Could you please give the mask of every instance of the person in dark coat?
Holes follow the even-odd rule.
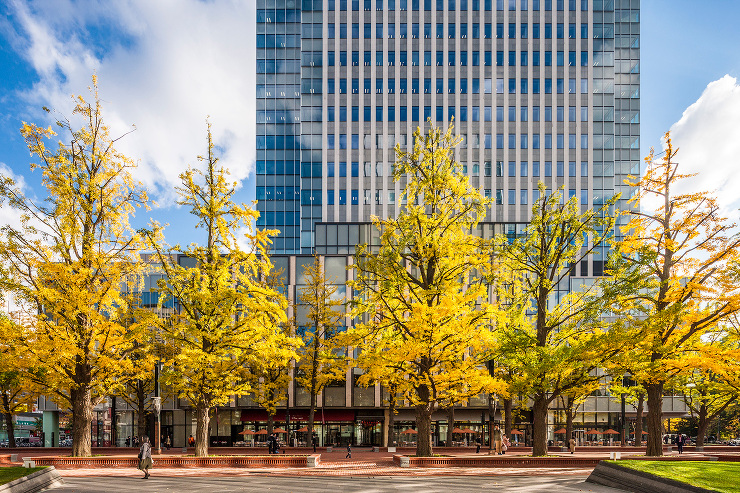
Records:
[[[141,446],[140,451],[138,456],[139,462],[138,469],[142,470],[145,474],[144,479],[149,479],[149,469],[153,467],[153,462],[151,452],[151,446],[149,442],[149,438],[146,436],[141,436]]]
[[[314,433],[312,437],[313,451],[314,452],[316,452],[316,450],[318,442],[318,437],[316,433]]]
[[[352,456],[351,443],[348,443],[347,448],[347,454],[345,458],[352,458]]]
[[[682,454],[685,441],[685,438],[683,434],[679,434],[676,439],[676,443],[678,450],[679,454]]]

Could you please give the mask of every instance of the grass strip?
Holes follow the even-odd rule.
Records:
[[[723,493],[740,493],[740,462],[688,461],[661,461],[639,460],[620,460],[618,461],[609,461],[618,465],[662,477]]]

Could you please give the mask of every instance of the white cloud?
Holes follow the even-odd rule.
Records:
[[[136,131],[121,140],[118,149],[140,163],[136,176],[149,187],[158,201],[171,202],[178,174],[206,151],[206,117],[210,115],[215,143],[221,152],[221,164],[230,169],[232,178],[241,182],[251,172],[254,160],[255,133],[254,120],[255,58],[254,5],[251,1],[141,0],[98,2],[92,0],[27,2],[17,0],[10,5],[16,21],[15,46],[36,70],[40,78],[31,91],[19,96],[37,107],[49,106],[68,116],[72,106],[70,95],[87,95],[93,72],[97,73],[105,119],[115,137],[136,126]]]
[[[7,200],[0,204],[0,225],[6,225],[18,230],[20,230],[22,225],[20,212],[8,205]],[[0,161],[0,176],[12,179],[15,183],[15,188],[24,194],[28,194],[29,190],[22,175],[17,175],[4,163]]]
[[[681,192],[709,190],[715,193],[723,215],[733,221],[737,221],[740,204],[740,174],[738,170],[740,166],[740,87],[736,78],[726,75],[720,79],[709,83],[699,99],[685,110],[680,120],[671,127],[671,136],[674,147],[679,147],[677,158],[682,173],[697,173],[697,176],[684,180],[677,191]]]

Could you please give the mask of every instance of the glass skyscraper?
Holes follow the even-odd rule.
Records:
[[[494,201],[486,221],[509,233],[527,222],[541,180],[551,189],[563,188],[566,197],[576,196],[589,207],[621,191],[620,207],[625,208],[631,190],[622,183],[629,173],[639,174],[639,0],[257,0],[257,198],[261,217],[257,225],[281,230],[273,253],[351,253],[353,243],[370,241],[370,216],[392,217],[400,206],[400,186],[391,177],[395,143],[408,149],[414,129],[429,120],[445,127],[453,117],[456,131],[463,139],[454,154],[473,184]],[[601,275],[604,251],[590,265],[580,266],[579,276]]]

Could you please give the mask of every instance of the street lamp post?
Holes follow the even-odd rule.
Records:
[[[157,456],[161,454],[161,425],[160,421],[161,405],[160,388],[159,381],[160,361],[158,360],[155,367],[155,375],[154,396],[152,400],[155,413],[155,423],[154,452]]]

